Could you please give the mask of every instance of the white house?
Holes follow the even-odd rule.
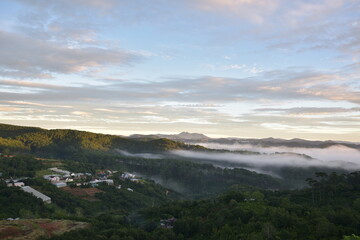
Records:
[[[70,175],[70,172],[65,170],[59,169],[55,167],[56,168],[50,168],[49,170],[56,172],[63,175]]]
[[[109,185],[114,185],[114,181],[111,179],[101,180],[95,179],[94,181],[90,181],[89,184],[93,185],[91,186],[96,186],[100,183],[104,182],[108,184]]]
[[[65,180],[66,184],[68,182],[72,182],[75,181],[71,178],[66,178]]]
[[[120,176],[124,179],[131,179],[137,177],[135,175],[127,172],[125,172]]]
[[[20,187],[25,186],[24,182],[10,182],[6,184],[8,185],[6,186],[10,187],[15,186],[16,187]]]
[[[44,179],[52,182],[55,181],[60,181],[60,175],[44,175],[43,177]]]
[[[51,183],[57,187],[58,188],[65,187],[68,185],[64,182],[53,182]]]
[[[24,182],[18,182],[14,183],[14,186],[19,187],[25,186]]]

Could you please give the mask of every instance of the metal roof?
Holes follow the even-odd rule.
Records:
[[[24,186],[20,188],[24,191],[32,194],[36,197],[41,199],[45,202],[47,202],[51,201],[51,198],[32,188],[28,186]]]

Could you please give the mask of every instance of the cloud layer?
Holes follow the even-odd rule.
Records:
[[[137,132],[177,132],[184,131],[201,132],[215,136],[262,137],[274,136],[288,138],[299,137],[315,139],[337,139],[360,141],[359,121],[360,89],[359,81],[360,25],[358,14],[360,7],[359,1],[330,0],[312,1],[259,0],[222,0],[165,1],[83,0],[46,1],[34,0],[6,0],[1,3],[4,9],[0,23],[0,121],[4,122],[53,128],[77,128],[99,132],[129,134]]]

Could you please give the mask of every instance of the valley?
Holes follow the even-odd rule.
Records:
[[[2,179],[15,185],[22,183],[51,198],[51,203],[47,203],[14,187],[9,187],[3,184],[0,190],[0,202],[2,206],[10,206],[0,210],[0,219],[66,219],[89,223],[91,227],[83,230],[71,231],[60,238],[54,235],[51,239],[84,239],[93,231],[105,234],[104,229],[114,233],[115,226],[130,235],[135,239],[151,239],[156,236],[164,235],[164,239],[188,239],[215,236],[226,236],[230,239],[244,238],[251,239],[280,236],[280,238],[297,239],[302,234],[295,222],[290,229],[278,222],[283,218],[291,218],[294,222],[303,221],[308,225],[311,221],[303,213],[307,211],[314,215],[318,208],[320,216],[326,216],[325,229],[331,226],[337,229],[331,236],[343,236],[351,234],[359,234],[356,230],[357,210],[351,211],[351,219],[345,220],[355,226],[344,228],[341,221],[335,220],[328,216],[328,211],[319,206],[340,207],[350,214],[349,208],[357,209],[360,192],[357,185],[359,178],[357,158],[358,154],[357,144],[347,145],[336,144],[322,148],[315,144],[314,148],[283,145],[259,145],[236,142],[225,144],[216,139],[198,140],[192,144],[189,138],[175,141],[166,138],[144,137],[139,138],[97,134],[72,130],[48,130],[7,125],[0,125],[0,171]],[[226,208],[239,210],[238,217],[244,225],[235,230],[232,215],[226,210],[218,210]],[[254,233],[250,224],[258,224],[272,232]],[[310,229],[318,239],[335,239],[326,234]],[[201,227],[200,223],[215,231],[211,233]],[[213,219],[216,215],[221,216],[219,225],[215,226],[217,220]],[[284,216],[274,217],[279,210]],[[243,218],[245,213],[256,218]],[[113,222],[101,229],[97,227]]]

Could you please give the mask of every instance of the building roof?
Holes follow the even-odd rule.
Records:
[[[52,182],[52,184],[59,188],[62,187],[64,187],[68,185],[64,182]]]
[[[20,188],[24,191],[32,194],[36,197],[41,199],[45,202],[51,201],[51,198],[32,188],[28,186],[24,186]]]

